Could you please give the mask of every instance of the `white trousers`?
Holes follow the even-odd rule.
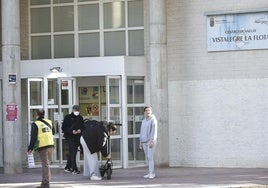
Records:
[[[97,153],[93,153],[92,155],[87,146],[87,145],[84,140],[82,136],[81,135],[80,142],[83,148],[84,160],[84,167],[83,176],[87,176],[91,177],[93,174],[97,176],[99,176],[99,170],[98,157]]]
[[[149,146],[149,142],[146,143],[142,143],[142,147],[144,151],[145,155],[145,159],[148,163],[149,169],[149,173],[154,173],[154,154],[156,145],[156,141],[151,149]]]

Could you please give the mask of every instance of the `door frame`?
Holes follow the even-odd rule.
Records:
[[[120,135],[112,135],[110,140],[115,139],[120,139],[120,165],[118,165],[118,168],[127,168],[128,166],[128,148],[127,127],[127,112],[126,85],[126,77],[123,75],[114,76],[107,75],[109,76],[105,76],[106,92],[106,100],[107,118],[107,122],[111,121],[111,114],[110,109],[114,107],[119,107],[120,109],[120,122],[115,122],[123,125],[119,127],[120,129]],[[118,90],[119,96],[119,104],[110,104],[110,84],[110,80],[112,79],[117,79],[119,82],[119,86]]]
[[[30,136],[31,118],[31,113],[30,113],[32,109],[44,108],[46,110],[51,109],[48,104],[48,96],[47,92],[48,86],[48,80],[56,79],[57,81],[58,104],[55,105],[59,113],[56,116],[54,112],[54,122],[56,121],[58,122],[59,130],[61,130],[62,121],[64,116],[62,110],[64,108],[68,108],[70,113],[74,104],[79,102],[78,97],[79,88],[77,86],[76,77],[60,77],[56,78],[39,77],[35,78],[27,78],[28,90],[28,124],[29,130],[28,128],[28,132]],[[116,122],[123,124],[120,128],[120,135],[111,136],[111,140],[114,139],[120,139],[120,161],[118,164],[113,167],[117,168],[128,168],[128,140],[127,133],[128,135],[127,128],[127,114],[126,83],[126,77],[123,75],[114,76],[116,75],[103,75],[105,81],[106,93],[106,109],[107,121],[110,121],[110,107],[120,107],[120,122]],[[30,91],[29,82],[32,81],[38,81],[42,83],[42,91],[40,91],[42,94],[42,104],[37,106],[32,107],[29,100],[30,96]],[[72,87],[69,92],[72,92],[71,104],[65,105],[61,104],[61,80],[69,80],[73,81]],[[119,87],[119,104],[117,105],[111,104],[107,101],[109,101],[110,79],[118,79],[120,84]],[[58,135],[59,139],[59,147],[58,154],[59,158],[55,162],[59,162],[59,166],[62,167],[64,161],[63,158],[63,154],[62,139],[63,133]],[[86,77],[91,77],[90,75]]]
[[[55,162],[59,161],[59,167],[61,167],[63,163],[62,146],[62,137],[63,133],[61,131],[61,126],[63,118],[62,108],[68,108],[68,113],[72,112],[72,107],[74,104],[76,100],[76,79],[72,77],[66,77],[50,78],[46,77],[40,78],[42,77],[37,77],[35,78],[28,78],[27,81],[27,95],[28,103],[27,101],[28,109],[28,114],[27,118],[28,126],[28,143],[30,139],[31,125],[35,120],[32,116],[34,116],[35,115],[31,113],[32,110],[36,110],[42,108],[45,110],[45,118],[54,119],[53,124],[58,126],[59,133],[55,133],[54,138],[55,143],[59,138],[59,149],[55,152],[59,152],[59,159],[57,160],[55,154],[58,154],[54,153],[52,158],[53,162]],[[58,103],[59,104],[53,104],[52,107],[48,104],[48,82],[51,80],[55,80],[57,83],[56,95]],[[40,104],[36,105],[31,105],[31,84],[33,82],[39,82],[41,91],[40,92]],[[71,83],[68,87],[68,100],[71,102],[67,105],[62,105],[61,102],[61,91],[62,85],[61,85],[63,80],[68,82],[71,81]],[[56,109],[57,113],[55,112],[53,117],[48,117],[48,110],[50,110],[51,109]]]
[[[58,77],[57,80],[57,84],[58,88],[57,92],[58,102],[58,113],[56,119],[54,116],[54,121],[57,120],[58,124],[58,128],[59,132],[58,134],[59,144],[59,150],[58,148],[59,156],[59,167],[62,167],[63,165],[63,141],[62,143],[63,137],[63,133],[61,128],[64,117],[63,110],[62,112],[63,106],[65,109],[68,108],[68,113],[70,113],[72,112],[72,108],[75,103],[76,99],[76,79],[72,77]],[[67,105],[63,105],[62,102],[62,92],[64,86],[66,91],[67,89],[68,91],[68,103]],[[66,86],[62,85],[64,84],[63,81],[67,81],[68,85]]]

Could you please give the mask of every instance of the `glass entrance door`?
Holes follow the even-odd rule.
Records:
[[[60,167],[62,167],[64,159],[65,160],[67,160],[68,150],[66,142],[65,144],[65,139],[63,138],[63,134],[61,129],[62,123],[64,116],[72,112],[72,107],[75,103],[76,95],[75,87],[76,89],[76,82],[75,78],[59,78],[57,79],[58,97],[58,113],[53,114],[55,118],[54,118],[57,122],[58,126],[58,130],[56,131],[55,138],[56,141],[55,148],[57,152],[56,160],[59,161]]]
[[[122,103],[121,96],[122,86],[121,77],[119,76],[107,76],[106,79],[106,90],[107,114],[107,118],[108,122],[111,121],[115,122],[117,124],[121,124],[122,122]],[[111,154],[113,161],[114,166],[118,167],[122,167],[122,126],[118,126],[118,129],[116,135],[112,135],[111,138]]]
[[[71,112],[73,104],[75,103],[75,93],[76,83],[74,78],[31,78],[27,80],[28,89],[28,134],[30,138],[31,125],[36,119],[35,115],[37,110],[41,108],[45,109],[45,118],[52,120],[55,131],[54,138],[55,144],[55,148],[52,159],[52,163],[61,166],[63,162],[63,160],[67,160],[67,151],[66,144],[64,144],[64,139],[62,139],[61,126],[62,120],[65,115]],[[38,155],[35,155],[35,160],[38,165],[39,163],[39,159]]]
[[[36,119],[36,111],[41,108],[44,108],[44,83],[43,78],[32,78],[27,80],[27,84],[28,100],[28,118],[27,116],[28,122],[28,133],[29,139],[27,140],[30,140],[30,137],[31,125]],[[39,155],[36,155],[34,152],[35,162],[37,164],[39,164]],[[47,114],[44,115],[47,117]]]

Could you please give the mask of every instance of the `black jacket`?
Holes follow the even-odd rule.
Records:
[[[108,143],[109,141],[109,134],[107,129],[104,125],[103,122],[99,122],[94,120],[88,120],[90,121],[86,121],[84,125],[85,126],[85,130],[82,132],[82,136],[89,149],[91,153],[92,154],[96,152],[101,152],[102,156],[107,157],[109,153]]]
[[[62,130],[64,134],[63,136],[68,140],[71,140],[78,144],[80,143],[80,138],[81,134],[75,135],[73,134],[73,130],[78,130],[79,128],[82,132],[84,128],[83,117],[81,115],[75,116],[73,112],[70,114],[66,115],[63,121],[62,128]]]

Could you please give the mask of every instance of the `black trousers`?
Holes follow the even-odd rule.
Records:
[[[67,140],[68,144],[69,153],[66,166],[65,168],[68,168],[73,170],[77,170],[76,156],[77,154],[78,148],[80,144],[80,142],[77,143],[77,140],[76,140],[72,138],[71,138]]]

